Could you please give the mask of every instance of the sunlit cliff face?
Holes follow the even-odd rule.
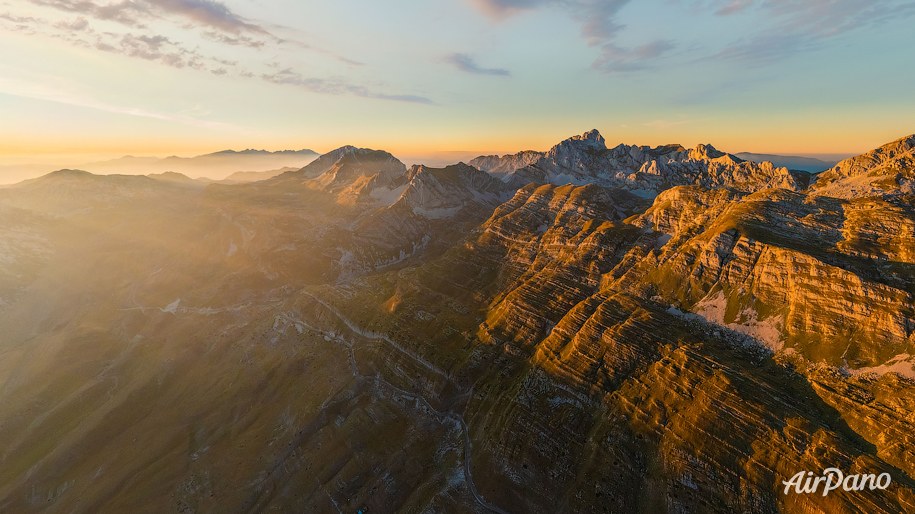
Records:
[[[99,175],[66,169],[0,190],[0,435],[0,511],[348,511],[433,510],[573,512],[695,510],[726,512],[907,511],[913,504],[912,431],[915,267],[912,138],[903,138],[836,166],[815,180],[803,172],[743,160],[709,146],[608,146],[593,130],[541,152],[481,158],[445,167],[407,166],[388,152],[343,146],[294,171],[247,183],[211,183],[172,173],[147,176]],[[890,474],[892,487],[819,496],[782,493],[782,483],[802,471],[835,468],[847,474]]]

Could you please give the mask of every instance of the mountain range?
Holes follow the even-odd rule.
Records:
[[[178,175],[130,176],[63,170],[0,190],[0,463],[0,511],[186,512],[243,511],[348,512],[905,512],[915,510],[915,136],[903,138],[815,173],[729,154],[710,146],[608,146],[598,131],[589,131],[542,151],[482,157],[445,167],[407,166],[389,152],[345,146],[270,178],[243,183],[201,183]],[[801,471],[818,473],[831,466],[853,473],[890,473],[893,485],[885,490],[837,491],[829,495],[783,494],[783,482]]]
[[[179,173],[193,177],[201,177],[216,180],[223,179],[235,173],[244,172],[261,172],[290,167],[300,168],[316,158],[318,154],[311,150],[289,150],[272,152],[263,150],[248,149],[240,151],[228,150],[191,157],[182,157],[172,156],[164,158],[126,156],[113,160],[93,162],[80,166],[81,169],[95,173],[108,174],[112,173],[125,174],[151,174],[169,172]]]
[[[839,161],[827,161],[810,157],[789,156],[744,152],[734,154],[739,158],[760,163],[768,161],[779,167],[785,167],[793,170],[804,171],[810,173],[818,173],[826,170],[834,166]]]

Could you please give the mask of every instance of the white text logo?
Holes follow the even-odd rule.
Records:
[[[781,482],[785,486],[784,494],[788,494],[792,491],[799,494],[816,494],[822,484],[822,495],[826,496],[830,492],[841,488],[845,491],[884,490],[888,488],[891,482],[891,477],[889,473],[882,473],[878,475],[870,474],[862,474],[846,475],[840,470],[836,468],[826,468],[821,476],[814,476],[814,472],[799,472],[786,481]]]

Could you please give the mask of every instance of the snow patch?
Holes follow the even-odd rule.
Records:
[[[408,185],[404,185],[396,188],[380,187],[373,189],[370,193],[370,197],[383,203],[388,205],[392,204],[398,200],[406,189]]]
[[[164,308],[160,309],[164,313],[176,314],[181,302],[180,298],[174,301]]]
[[[355,255],[350,251],[346,249],[338,247],[337,250],[341,252],[341,255],[339,259],[338,264],[342,267],[347,267],[355,262]]]
[[[908,354],[898,354],[882,365],[878,366],[853,369],[848,370],[851,374],[856,375],[874,373],[881,376],[888,373],[897,373],[903,377],[915,380],[915,356]]]
[[[694,312],[707,321],[747,335],[757,340],[773,351],[779,351],[784,345],[781,335],[781,331],[784,324],[783,316],[773,316],[760,321],[758,317],[758,312],[750,306],[745,307],[738,316],[736,323],[725,323],[725,314],[727,306],[727,299],[723,291],[719,291],[714,298],[706,297],[695,306]]]

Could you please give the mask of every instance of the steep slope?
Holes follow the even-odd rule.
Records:
[[[894,194],[915,194],[915,134],[895,141],[865,154],[847,159],[819,175],[812,189],[815,194],[840,198],[853,198]]]
[[[299,170],[284,173],[269,181],[274,184],[303,183],[313,188],[333,194],[341,205],[354,205],[362,202],[377,203],[390,203],[391,199],[397,197],[404,182],[406,169],[405,165],[388,152],[345,146],[322,155],[312,163]]]
[[[690,243],[720,221],[745,194],[723,190],[708,192],[698,187],[676,189],[659,198],[646,216],[625,217],[640,205],[633,195],[600,187],[527,186],[496,211],[465,244],[417,268],[358,281],[341,294],[323,288],[319,294],[347,317],[349,327],[358,326],[391,336],[405,351],[376,354],[382,370],[408,369],[409,353],[421,356],[428,367],[454,378],[456,385],[443,384],[429,371],[410,371],[405,381],[463,413],[473,439],[475,480],[487,484],[479,491],[489,503],[529,512],[599,512],[608,507],[627,512],[688,511],[730,512],[905,511],[915,507],[911,410],[915,403],[915,384],[896,375],[856,374],[815,363],[821,359],[806,347],[773,355],[746,319],[721,321],[671,308],[669,293],[689,293],[697,283],[688,271],[673,270],[667,283],[652,281],[653,270],[666,267],[665,258],[690,258]],[[837,271],[798,250],[755,263],[739,257],[720,277],[762,294],[762,289],[737,274],[738,270],[757,270],[765,281],[771,273],[805,274],[816,317],[805,316],[807,333],[826,333],[838,319],[855,320],[873,333],[882,330],[879,323],[869,328],[844,301],[832,307],[836,289],[853,293],[860,283],[831,282]],[[890,472],[897,489],[823,496],[783,496],[780,483],[798,471],[833,467]],[[788,199],[753,198],[772,216],[785,209],[769,202],[794,201],[798,193],[770,192]],[[873,301],[885,293],[870,292],[858,299],[872,306],[876,321],[892,308]],[[694,260],[712,267],[715,251]],[[649,220],[670,233],[646,231]],[[871,357],[850,352],[848,357],[864,363]],[[803,226],[778,226],[790,236]],[[885,299],[907,309],[897,295]],[[783,216],[816,221],[791,211]],[[880,288],[879,283],[865,283],[859,287]],[[829,296],[813,296],[830,287]],[[783,295],[795,289],[782,285]]]
[[[400,194],[395,201],[385,197],[388,188],[374,188],[371,197],[391,202],[359,219],[353,226],[355,240],[351,253],[347,255],[349,269],[361,271],[374,270],[400,263],[422,252],[434,255],[453,245],[488,216],[498,205],[512,194],[512,189],[491,176],[465,164],[458,164],[439,169],[418,165],[411,167],[404,177],[404,184],[391,192]]]
[[[461,163],[441,169],[430,168],[422,165],[413,166],[407,174],[408,185],[398,200],[418,215],[431,219],[449,218],[464,209],[486,207],[493,208],[506,200],[511,193],[510,189],[487,174],[465,164]]]
[[[776,351],[787,347],[810,360],[853,368],[874,367],[903,354],[915,354],[915,261],[911,260],[913,244],[910,227],[915,226],[915,210],[905,205],[847,202],[821,197],[808,198],[798,193],[777,190],[765,191],[735,198],[693,187],[668,190],[636,224],[663,232],[669,239],[658,256],[633,269],[628,282],[655,285],[656,292],[683,311],[692,311],[717,324],[744,332]],[[860,217],[882,219],[877,235]]]

